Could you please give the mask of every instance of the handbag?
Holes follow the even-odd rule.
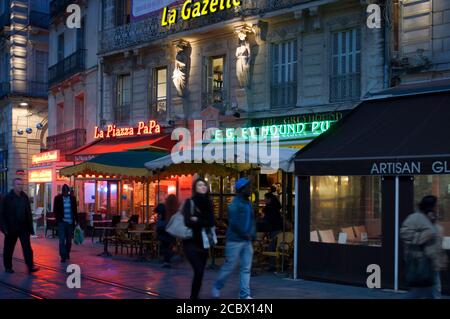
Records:
[[[435,273],[433,269],[433,264],[431,258],[427,257],[423,251],[423,248],[418,247],[414,247],[406,254],[405,265],[405,274],[406,284],[410,287],[429,287],[434,285],[435,281]]]
[[[192,229],[186,226],[185,224],[183,212],[183,208],[182,208],[178,211],[172,216],[167,224],[166,228],[166,232],[175,237],[184,240],[192,238],[193,234]],[[194,202],[191,200],[191,207],[190,212],[192,216],[193,214],[194,206]]]

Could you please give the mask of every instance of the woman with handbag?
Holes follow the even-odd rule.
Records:
[[[209,232],[214,225],[213,203],[209,197],[208,185],[206,181],[200,178],[195,181],[193,185],[193,196],[185,202],[183,209],[183,213],[185,224],[188,228],[192,229],[192,237],[183,241],[183,243],[185,254],[194,272],[192,285],[190,299],[198,299],[199,294],[208,257],[208,249],[204,247],[204,242],[202,233]]]
[[[437,222],[437,215],[436,211],[437,205],[437,198],[434,196],[425,196],[419,204],[419,211],[412,214],[404,221],[400,231],[400,235],[405,245],[405,272],[407,284],[411,289],[408,295],[409,298],[424,298],[433,299],[439,297],[440,283],[440,272],[445,266],[444,252],[442,248],[442,240]]]

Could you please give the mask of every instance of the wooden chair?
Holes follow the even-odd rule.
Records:
[[[322,230],[324,231],[318,230],[319,234],[321,241],[321,242],[326,243],[336,243],[336,239],[334,235],[333,230]]]
[[[362,236],[362,234],[368,234],[366,227],[363,225],[359,226],[354,226],[353,228],[356,235],[356,239],[360,241],[363,239]]]
[[[92,235],[92,241],[93,243],[96,232],[96,226],[99,226],[101,224],[102,220],[102,215],[100,214],[93,214],[93,218]],[[101,234],[100,234],[99,237],[101,241]]]
[[[132,248],[132,240],[129,238],[128,233],[129,224],[127,223],[118,223],[116,226],[114,242],[115,246],[115,253],[117,256],[119,245],[121,249],[121,254],[123,254],[123,248],[127,248],[127,254],[129,254],[129,248],[133,249]]]
[[[310,242],[317,242],[321,241],[319,239],[319,235],[317,231],[311,231],[310,234]]]
[[[347,241],[350,242],[354,242],[358,240],[357,236],[355,236],[355,234],[353,230],[353,227],[343,227],[345,228],[341,228],[341,231],[347,235]]]
[[[51,212],[47,212],[45,216],[45,232],[44,237],[47,237],[47,231],[50,229],[52,232],[52,238],[56,237],[55,236],[56,229],[57,225],[55,217],[55,213]]]
[[[293,255],[293,251],[294,235],[292,232],[286,232],[285,234],[281,233],[276,236],[276,248],[274,252],[270,251],[263,251],[260,256],[269,257],[276,257],[276,266],[278,270],[280,269],[281,261],[284,254],[285,260],[289,262],[290,257]]]

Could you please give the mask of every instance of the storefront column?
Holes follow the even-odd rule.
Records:
[[[150,192],[150,178],[147,178],[146,183],[146,219],[145,223],[148,224],[149,224],[150,218],[150,210],[149,212],[150,206],[150,198],[149,200]]]
[[[395,178],[395,216],[394,245],[394,289],[396,292],[399,288],[399,282],[398,278],[399,274],[399,188],[400,184],[398,175]]]
[[[299,245],[298,247],[299,241],[298,242],[299,220],[299,212],[298,208],[299,194],[298,187],[299,189],[299,179],[296,175],[295,178],[295,187],[294,185],[295,191],[295,204],[296,202],[294,213],[294,263],[293,268],[294,272],[293,276],[295,281],[296,280],[298,279],[298,251]]]

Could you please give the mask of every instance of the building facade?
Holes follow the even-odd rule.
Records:
[[[191,119],[203,119],[206,127],[243,127],[270,119],[339,111],[353,108],[367,92],[381,90],[387,82],[384,76],[385,57],[384,42],[385,33],[383,29],[367,29],[366,24],[366,6],[357,1],[241,1],[239,6],[192,19],[164,27],[163,4],[158,7],[159,14],[139,11],[138,2],[105,0],[103,4],[102,31],[100,37],[101,76],[103,80],[100,115],[105,122],[132,123],[148,118],[157,119],[167,124],[188,126]],[[182,4],[177,8],[182,12]]]
[[[18,1],[9,0],[0,2],[0,192],[3,193],[12,187],[13,178],[21,177],[27,182],[27,170],[31,163],[31,156],[46,148],[46,143],[48,123],[47,118],[47,80],[48,58],[48,1],[30,1],[26,0]]]
[[[68,180],[59,176],[59,170],[66,166],[73,165],[73,157],[70,157],[71,152],[91,142],[94,136],[86,132],[93,132],[98,120],[97,112],[98,96],[98,60],[97,56],[100,1],[72,1],[54,0],[50,2],[49,53],[49,69],[48,112],[49,124],[47,142],[47,148],[50,153],[42,154],[44,158],[52,157],[52,161],[47,161],[33,165],[32,169],[37,176],[46,175],[44,179],[38,179],[33,185],[38,207],[44,207],[51,212],[53,198]],[[79,25],[72,28],[67,23],[69,15],[66,10],[70,4],[76,4],[80,7]],[[41,194],[37,193],[39,189],[45,189]]]

